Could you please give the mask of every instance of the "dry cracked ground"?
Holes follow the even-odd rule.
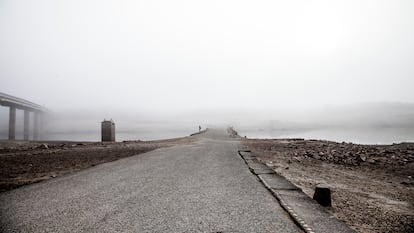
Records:
[[[333,206],[327,209],[338,218],[344,221],[358,232],[414,232],[414,143],[405,143],[389,145],[360,145],[349,143],[339,143],[327,141],[283,139],[271,140],[247,139],[242,142],[264,162],[271,166],[278,173],[282,175],[301,188],[309,197],[313,196],[315,186],[320,183],[328,185],[332,192]]]

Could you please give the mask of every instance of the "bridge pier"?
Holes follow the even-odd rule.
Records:
[[[9,107],[9,123],[8,136],[9,140],[16,140],[16,110],[18,109],[24,111],[24,131],[23,140],[30,140],[30,113],[33,112],[33,131],[34,129],[33,138],[35,140],[40,140],[40,122],[41,114],[49,111],[47,109],[39,105],[29,101],[0,92],[0,105],[4,106]]]
[[[39,140],[39,136],[40,124],[40,113],[38,112],[34,112],[34,129],[33,127],[34,131],[33,138],[35,141]]]
[[[16,110],[19,110],[14,106],[10,106],[9,109],[9,132],[8,136],[9,140],[15,140],[16,138]],[[33,140],[39,140],[40,138],[40,118],[41,113],[37,111],[33,111]],[[24,126],[23,139],[27,141],[28,140],[30,140],[30,115],[31,111],[29,110],[23,110],[24,112]]]
[[[24,140],[29,140],[29,134],[30,120],[29,122],[30,112],[28,110],[24,110]]]
[[[16,107],[12,106],[10,106],[9,111],[9,140],[15,140],[15,136],[16,120]]]

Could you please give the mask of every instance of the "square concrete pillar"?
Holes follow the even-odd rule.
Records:
[[[15,135],[16,119],[16,108],[12,106],[11,106],[9,110],[9,140],[15,140]]]
[[[24,140],[29,140],[29,136],[30,120],[30,112],[28,110],[24,110]]]
[[[115,124],[112,119],[110,121],[104,120],[101,124],[101,130],[102,142],[106,142],[104,141],[111,142],[115,142]]]
[[[39,136],[40,124],[40,113],[38,112],[34,112],[34,125],[33,130],[34,128],[34,132],[33,136],[35,141],[39,140]]]

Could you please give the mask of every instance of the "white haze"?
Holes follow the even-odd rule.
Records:
[[[106,118],[113,118],[117,124],[120,140],[158,138],[185,135],[203,126],[222,126],[233,125],[246,134],[269,137],[298,136],[362,142],[387,142],[413,140],[414,62],[414,2],[410,0],[384,0],[314,1],[304,0],[282,1],[178,1],[156,0],[152,1],[58,0],[1,0],[0,5],[0,91],[44,105],[53,113],[47,121],[52,139],[99,140],[99,122]],[[8,108],[0,106],[0,138],[7,138]],[[337,128],[358,129],[345,137],[327,135]],[[364,127],[375,133],[360,139]],[[325,129],[324,133],[309,133]],[[18,113],[18,123],[22,116]],[[385,133],[385,138],[377,137]]]

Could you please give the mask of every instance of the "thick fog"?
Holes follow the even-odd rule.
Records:
[[[385,143],[414,140],[414,13],[414,2],[410,0],[324,1],[295,0],[291,1],[125,1],[81,0],[63,1],[55,0],[21,1],[1,0],[0,8],[0,91],[41,104],[51,111],[44,123],[47,139],[58,139],[95,141],[100,139],[100,121],[112,118],[117,123],[117,140],[166,138],[186,135],[198,129],[198,125],[205,127],[235,126],[245,135],[255,137],[301,137],[373,143]],[[7,138],[8,108],[0,105],[0,138]],[[17,132],[22,131],[22,112],[17,113]]]

